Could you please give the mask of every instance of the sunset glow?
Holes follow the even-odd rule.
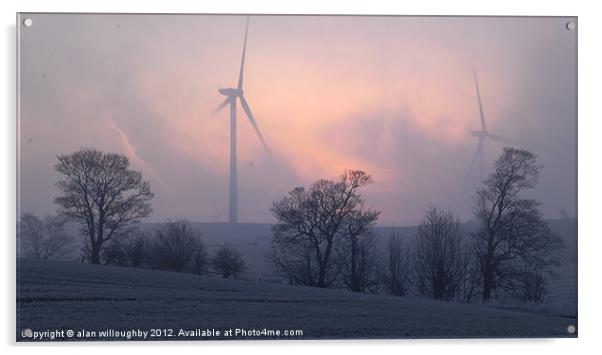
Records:
[[[366,169],[376,181],[366,192],[367,201],[383,210],[382,223],[401,224],[415,222],[429,205],[457,206],[465,218],[470,215],[473,184],[465,184],[476,143],[469,131],[481,129],[471,69],[478,74],[489,129],[539,153],[550,177],[543,178],[543,189],[561,189],[575,177],[553,175],[573,168],[555,164],[552,158],[560,149],[568,155],[575,149],[572,119],[574,99],[552,89],[572,82],[571,58],[559,57],[542,67],[542,49],[574,45],[575,38],[561,30],[562,19],[493,19],[486,23],[476,18],[335,17],[253,16],[250,21],[244,92],[274,157],[268,157],[242,110],[238,115],[238,150],[241,219],[249,222],[270,221],[269,206],[293,187],[308,184],[320,178],[334,178],[347,169]],[[29,172],[37,171],[49,181],[41,182],[34,177],[23,180],[23,187],[40,183],[52,193],[54,156],[86,145],[126,154],[151,183],[157,199],[154,218],[159,219],[179,215],[196,220],[224,220],[230,148],[228,110],[212,113],[223,100],[217,89],[236,86],[244,27],[243,16],[89,16],[85,22],[69,16],[61,23],[45,23],[43,16],[35,23],[48,28],[23,35],[23,87],[20,144],[22,170]],[[572,195],[548,201],[549,214],[564,208],[573,211]],[[23,189],[23,201],[33,209],[52,210],[51,203],[36,204],[32,190]],[[486,146],[489,165],[501,151],[502,145],[496,143]],[[561,28],[548,35],[526,30],[536,21],[540,27]],[[549,136],[561,131],[566,138],[545,142],[542,130]],[[460,201],[455,198],[462,193],[469,196]],[[23,142],[33,137],[31,145]]]

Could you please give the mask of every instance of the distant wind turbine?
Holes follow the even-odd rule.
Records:
[[[483,107],[481,99],[477,76],[475,71],[473,69],[473,76],[476,92],[478,103],[480,117],[481,123],[481,130],[477,131],[471,131],[472,135],[478,138],[478,143],[476,151],[473,159],[471,165],[471,171],[474,166],[477,162],[479,169],[479,179],[483,180],[484,164],[484,147],[486,139],[489,138],[495,141],[501,142],[510,143],[511,141],[498,135],[488,132],[486,127],[485,118]]]
[[[227,98],[216,108],[215,113],[226,107],[229,103],[230,109],[230,163],[229,186],[229,223],[236,223],[238,219],[237,214],[237,141],[236,135],[237,129],[237,100],[239,100],[243,110],[256,132],[262,144],[268,153],[270,153],[269,149],[260,131],[248,104],[243,94],[243,81],[244,67],[247,39],[249,23],[249,17],[247,17],[242,55],[238,84],[236,88],[226,88],[217,90]]]

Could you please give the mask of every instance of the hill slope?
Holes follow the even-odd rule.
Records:
[[[238,328],[255,329],[303,329],[303,338],[420,338],[443,337],[567,337],[566,326],[576,323],[574,319],[537,314],[495,309],[485,306],[441,302],[422,299],[358,294],[337,290],[328,290],[263,283],[250,281],[228,280],[158,271],[83,264],[68,262],[46,262],[20,259],[18,267],[17,306],[18,340],[27,340],[20,337],[21,331],[27,327],[37,331],[48,329],[84,329],[89,330],[170,328],[177,332],[181,329],[213,328],[218,329]]]

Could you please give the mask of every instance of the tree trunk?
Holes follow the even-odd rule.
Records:
[[[92,264],[100,264],[100,258],[98,249],[97,251],[92,250],[91,261]]]
[[[101,246],[100,242],[93,240],[91,240],[91,246],[90,250],[91,254],[90,257],[92,265],[93,264],[100,264],[100,254]]]
[[[316,285],[320,288],[326,288],[325,282],[326,272],[326,263],[322,261],[320,263],[319,261],[319,266],[318,285]]]
[[[360,292],[359,282],[357,272],[357,241],[354,237],[351,242],[351,264],[350,266],[351,270],[350,274],[351,280],[351,291],[356,292]]]
[[[436,274],[434,279],[433,286],[433,298],[436,299],[443,299],[443,295],[442,278],[440,274]]]
[[[319,270],[318,287],[323,288],[327,288],[326,279],[326,273],[329,262],[332,246],[332,240],[330,240],[327,245],[326,250],[322,259],[323,260],[319,260]]]
[[[493,237],[491,232],[489,232],[490,237],[488,238],[487,253],[485,256],[485,260],[483,274],[483,301],[488,303],[491,299],[491,295],[493,287],[494,270],[493,259],[494,252],[493,241]]]
[[[484,302],[488,302],[491,300],[491,296],[493,280],[492,273],[489,267],[484,273],[483,278],[483,300]]]

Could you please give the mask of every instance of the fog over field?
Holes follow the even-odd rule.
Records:
[[[201,232],[201,238],[211,253],[224,245],[232,246],[241,252],[247,266],[242,278],[253,281],[262,281],[281,284],[285,282],[266,258],[270,250],[272,239],[271,224],[247,223],[230,224],[226,223],[191,223],[191,226]],[[556,268],[554,277],[549,277],[548,294],[545,304],[537,305],[532,305],[519,302],[501,302],[500,307],[525,309],[569,317],[577,317],[577,219],[568,218],[549,221],[552,232],[560,236],[564,242],[564,248],[558,251],[555,256],[561,263],[560,267]],[[416,225],[411,227],[377,227],[374,231],[377,237],[377,245],[380,252],[384,254],[389,237],[393,234],[400,236],[409,246],[413,243],[417,229]],[[71,247],[71,252],[62,259],[72,261],[81,261],[79,246],[82,240],[76,239]],[[151,239],[160,224],[142,223],[139,228]],[[475,225],[469,223],[462,225],[466,240],[470,241],[470,233],[474,232]],[[72,224],[68,228],[70,234],[77,234],[77,226]]]

